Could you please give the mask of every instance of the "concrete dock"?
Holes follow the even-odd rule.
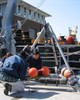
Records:
[[[47,85],[43,84],[39,85],[35,84],[37,85],[32,84],[34,85],[30,84],[32,85],[27,85],[26,83],[25,87],[25,91],[16,93],[11,93],[7,96],[3,93],[4,89],[3,85],[0,83],[0,100],[80,100],[80,93],[78,92],[74,92],[72,88],[68,86],[61,86]]]

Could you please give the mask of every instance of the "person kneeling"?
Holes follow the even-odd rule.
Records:
[[[3,64],[3,67],[0,68],[0,80],[1,82],[4,86],[5,87],[4,92],[5,95],[8,95],[9,92],[13,92],[24,91],[23,79],[24,81],[25,79],[25,77],[28,65],[26,61],[27,58],[30,53],[30,51],[26,46],[20,53],[19,55],[14,55],[6,59]]]

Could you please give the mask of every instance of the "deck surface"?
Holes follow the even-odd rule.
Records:
[[[61,86],[47,85],[25,85],[25,91],[17,93],[12,93],[11,95],[11,92],[8,96],[4,95],[3,91],[4,89],[3,85],[0,83],[0,100],[80,100],[80,93],[76,92],[73,92],[73,89],[71,87],[65,86]]]

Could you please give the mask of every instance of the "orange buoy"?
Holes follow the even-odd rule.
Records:
[[[73,70],[71,73],[67,67],[65,67],[61,70],[61,74],[66,78],[68,78],[72,75],[70,74],[74,74]]]
[[[61,73],[64,77],[64,73],[67,68],[68,67],[64,67],[63,69],[62,67]]]
[[[43,66],[41,69],[43,77],[44,76],[48,76],[50,74],[50,70],[49,69],[47,66]]]
[[[66,69],[64,73],[64,77],[67,78],[69,78],[71,75],[70,71],[67,69]]]
[[[28,75],[29,73],[30,78],[33,78],[38,76],[38,70],[35,68],[33,67],[28,70]]]
[[[67,44],[74,44],[74,40],[72,36],[68,36],[66,39]]]
[[[57,36],[57,40],[60,41],[61,41],[60,35],[58,38]]]

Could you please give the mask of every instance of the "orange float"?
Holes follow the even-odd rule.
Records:
[[[30,68],[28,71],[28,75],[29,73],[30,78],[34,78],[38,76],[38,70],[37,69],[33,67],[34,68]]]
[[[69,78],[71,75],[70,71],[67,69],[66,69],[64,73],[64,77],[67,78]]]
[[[58,38],[57,36],[57,40],[60,41],[61,41],[60,35]]]
[[[67,68],[68,67],[64,67],[63,69],[62,67],[61,73],[64,77],[64,73]]]
[[[72,74],[67,67],[66,67],[61,70],[61,74],[66,78],[70,78],[68,77],[72,76],[70,75],[75,73],[72,71]]]
[[[74,44],[74,40],[72,36],[68,36],[66,39],[67,44]]]
[[[49,69],[47,66],[43,66],[41,69],[43,77],[44,76],[48,76],[50,74],[50,70]]]

